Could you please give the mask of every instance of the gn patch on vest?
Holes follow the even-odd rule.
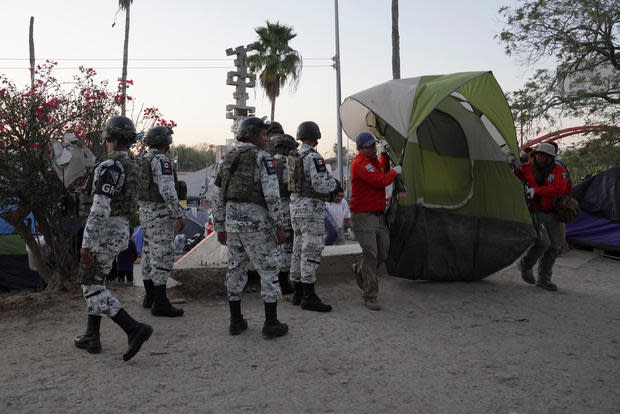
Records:
[[[103,168],[97,181],[95,189],[93,194],[105,195],[111,198],[113,197],[117,189],[116,188],[119,178],[121,174],[121,170],[119,166],[115,165],[112,165],[107,167]]]
[[[369,163],[365,165],[365,169],[371,173],[374,173],[375,171],[375,170],[374,166],[370,163]]]
[[[268,175],[272,175],[277,173],[276,172],[274,161],[270,158],[265,158],[264,161],[265,165]]]
[[[313,160],[315,165],[316,170],[318,173],[322,173],[327,171],[324,160],[321,158],[317,159],[315,159]]]
[[[172,166],[170,161],[161,159],[163,160],[160,160],[161,165],[162,175],[172,175]]]

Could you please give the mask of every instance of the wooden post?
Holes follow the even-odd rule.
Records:
[[[30,67],[31,69],[30,74],[31,82],[31,86],[34,86],[34,78],[35,58],[34,45],[33,32],[34,18],[32,15],[30,19],[29,32],[29,45]]]

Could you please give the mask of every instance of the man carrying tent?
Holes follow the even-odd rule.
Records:
[[[398,166],[391,170],[386,148],[383,144],[381,159],[377,159],[376,140],[372,134],[365,132],[359,134],[356,139],[358,153],[352,163],[351,168],[351,180],[352,190],[350,208],[352,212],[352,219],[353,231],[362,249],[362,258],[360,262],[354,263],[353,268],[358,285],[363,291],[365,306],[372,310],[380,310],[381,306],[377,303],[378,289],[377,270],[387,257],[389,248],[389,237],[384,214],[386,206],[385,187],[391,184],[398,174],[402,173],[402,167]]]
[[[171,162],[165,154],[169,151],[172,141],[172,132],[167,126],[157,126],[150,128],[144,140],[149,149],[143,156],[141,162],[141,177],[139,190],[140,210],[140,222],[144,236],[144,242],[142,250],[142,272],[143,282],[146,294],[143,301],[143,307],[151,309],[152,316],[181,317],[184,313],[183,309],[174,307],[169,301],[166,295],[166,284],[174,263],[175,248],[174,243],[174,225],[178,233],[183,227],[183,215],[180,208],[177,193],[177,176]]]
[[[324,303],[315,293],[316,271],[320,263],[324,243],[325,229],[324,225],[325,215],[325,201],[331,201],[333,195],[340,186],[337,180],[331,177],[327,171],[324,159],[315,149],[321,136],[319,127],[315,122],[305,121],[298,126],[296,138],[301,141],[302,145],[288,157],[289,181],[289,189],[292,193],[290,205],[292,223],[294,234],[293,253],[290,272],[290,277],[294,284],[296,290],[292,301],[293,305],[301,305],[301,309],[322,312],[328,312],[332,311],[332,306]]]
[[[515,173],[527,187],[526,194],[529,200],[529,206],[537,227],[538,237],[518,264],[522,279],[529,284],[533,284],[550,291],[556,291],[557,287],[551,280],[553,266],[562,244],[561,235],[561,224],[553,209],[552,201],[554,197],[570,193],[568,174],[564,167],[555,162],[556,154],[554,146],[549,143],[541,143],[534,151],[532,161],[521,165],[515,169]],[[539,260],[538,275],[538,281],[534,278],[533,267]]]
[[[265,131],[268,125],[264,118],[250,117],[242,122],[236,138],[241,143],[236,146],[224,157],[216,183],[220,188],[218,198],[214,200],[213,210],[214,224],[218,242],[228,247],[228,266],[226,281],[230,312],[229,335],[239,335],[249,326],[243,317],[240,303],[242,292],[247,282],[247,269],[250,262],[258,272],[261,279],[261,296],[264,302],[265,320],[262,331],[263,338],[270,339],[286,335],[289,327],[277,320],[277,301],[281,294],[278,276],[280,257],[278,246],[285,241],[285,237],[277,176],[271,156],[263,150],[266,143]]]
[[[85,227],[81,252],[81,261],[83,265],[80,276],[80,282],[87,305],[88,323],[86,332],[75,339],[75,346],[86,350],[90,353],[101,353],[100,330],[101,316],[109,317],[124,330],[128,337],[129,350],[122,356],[125,361],[130,360],[150,337],[153,331],[151,326],[136,321],[121,307],[120,303],[104,285],[106,277],[110,271],[115,257],[128,246],[129,224],[128,217],[137,211],[137,195],[139,175],[139,166],[129,157],[128,150],[130,145],[135,142],[136,136],[135,128],[131,120],[122,116],[114,116],[106,122],[102,136],[109,154],[95,169],[88,179],[85,190],[87,197],[81,199],[81,208],[87,208],[88,202],[92,203]]]

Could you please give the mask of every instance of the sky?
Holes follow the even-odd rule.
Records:
[[[134,0],[131,9],[128,79],[135,81],[128,94],[135,98],[134,119],[142,105],[159,107],[165,118],[177,122],[173,139],[176,144],[192,145],[201,143],[222,144],[233,137],[230,128],[233,122],[225,118],[225,105],[235,103],[232,94],[235,87],[226,85],[227,72],[235,69],[231,57],[226,56],[225,49],[249,44],[257,39],[254,29],[269,20],[292,26],[298,36],[290,43],[304,58],[304,66],[296,91],[285,86],[276,102],[275,119],[283,125],[286,132],[294,136],[298,123],[309,120],[317,121],[322,132],[319,151],[330,157],[337,134],[336,72],[331,66],[335,50],[334,0],[237,0],[233,1],[195,0]],[[117,0],[33,0],[5,1],[0,10],[3,17],[0,27],[0,71],[20,86],[28,84],[28,31],[30,15],[35,17],[34,36],[37,63],[50,59],[59,62],[57,73],[59,78],[70,79],[80,65],[95,68],[100,79],[109,79],[113,85],[121,74],[124,31],[124,13],[119,13]],[[492,70],[504,92],[520,88],[531,73],[504,54],[503,46],[493,37],[503,29],[498,9],[502,5],[513,5],[516,0],[437,0],[430,2],[399,0],[401,78],[469,71]],[[391,79],[391,0],[339,0],[342,100],[355,93]],[[250,91],[248,105],[255,106],[257,116],[270,115],[270,103],[257,81],[257,87]]]

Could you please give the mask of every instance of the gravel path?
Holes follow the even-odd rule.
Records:
[[[91,355],[74,347],[72,340],[84,328],[83,299],[66,296],[25,311],[8,311],[0,314],[0,411],[4,413],[192,412],[361,413],[607,413],[620,412],[620,261],[591,255],[583,261],[583,252],[560,260],[554,278],[561,290],[556,294],[522,283],[514,266],[478,283],[427,283],[384,277],[380,280],[382,311],[373,313],[362,306],[359,291],[352,279],[318,286],[317,292],[336,309],[330,314],[315,314],[282,302],[279,307],[279,318],[290,325],[290,335],[268,342],[260,337],[264,311],[258,293],[246,294],[242,307],[251,327],[239,337],[228,336],[228,307],[224,298],[188,299],[183,319],[154,318],[140,306],[142,289],[125,285],[112,288],[132,315],[156,328],[152,338],[132,361],[123,363],[121,356],[126,346],[126,336],[109,320],[102,321],[103,354]]]

